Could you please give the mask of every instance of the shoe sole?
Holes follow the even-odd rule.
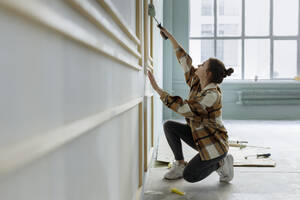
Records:
[[[179,177],[174,179],[171,179],[164,177],[165,180],[176,180],[184,178],[183,177]]]
[[[168,178],[164,176],[163,179],[168,180],[176,180],[184,178],[182,177],[184,176],[180,176],[175,178]]]

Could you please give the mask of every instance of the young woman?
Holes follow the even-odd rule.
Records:
[[[190,88],[190,92],[187,101],[178,96],[171,96],[160,88],[157,84],[151,72],[148,70],[148,77],[153,88],[159,95],[163,103],[169,108],[185,117],[186,123],[181,123],[169,120],[164,123],[164,131],[168,142],[174,155],[175,159],[170,170],[165,174],[164,178],[169,179],[178,179],[183,177],[187,182],[196,182],[202,180],[216,170],[222,182],[228,182],[232,180],[234,175],[233,166],[233,155],[227,154],[229,149],[227,132],[222,122],[222,94],[218,84],[222,83],[224,77],[232,75],[234,70],[232,68],[226,69],[223,63],[219,60],[215,58],[210,58],[201,64],[196,69],[192,65],[192,60],[182,47],[177,42],[173,36],[165,29],[161,27],[161,30],[170,40],[175,51],[176,56],[184,71],[186,82]],[[184,161],[182,149],[181,140],[199,152],[188,163]]]

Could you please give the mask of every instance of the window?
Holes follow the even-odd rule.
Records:
[[[229,77],[232,79],[240,79],[241,75],[241,40],[239,39],[235,40],[231,40],[227,39],[225,40],[221,39],[221,40],[218,39],[216,43],[217,47],[216,56],[217,58],[223,61],[226,66],[226,68],[230,67],[234,68],[234,73]]]
[[[259,79],[293,79],[300,71],[300,66],[296,65],[300,61],[298,49],[300,43],[299,32],[299,0],[194,0],[190,0],[190,52],[194,66],[203,62],[210,57],[216,57],[223,61],[226,67],[232,67],[235,71],[228,79],[237,79],[241,80],[258,78]]]
[[[201,6],[201,10],[202,16],[212,16],[213,14],[213,1],[211,0],[202,0]]]

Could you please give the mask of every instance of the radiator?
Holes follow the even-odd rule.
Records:
[[[241,90],[243,91],[238,91],[238,101],[235,103],[242,105],[300,105],[300,90]]]

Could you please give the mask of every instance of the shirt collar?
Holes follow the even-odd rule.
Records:
[[[218,84],[214,83],[210,83],[204,88],[202,89],[205,90],[213,88],[217,88]]]

